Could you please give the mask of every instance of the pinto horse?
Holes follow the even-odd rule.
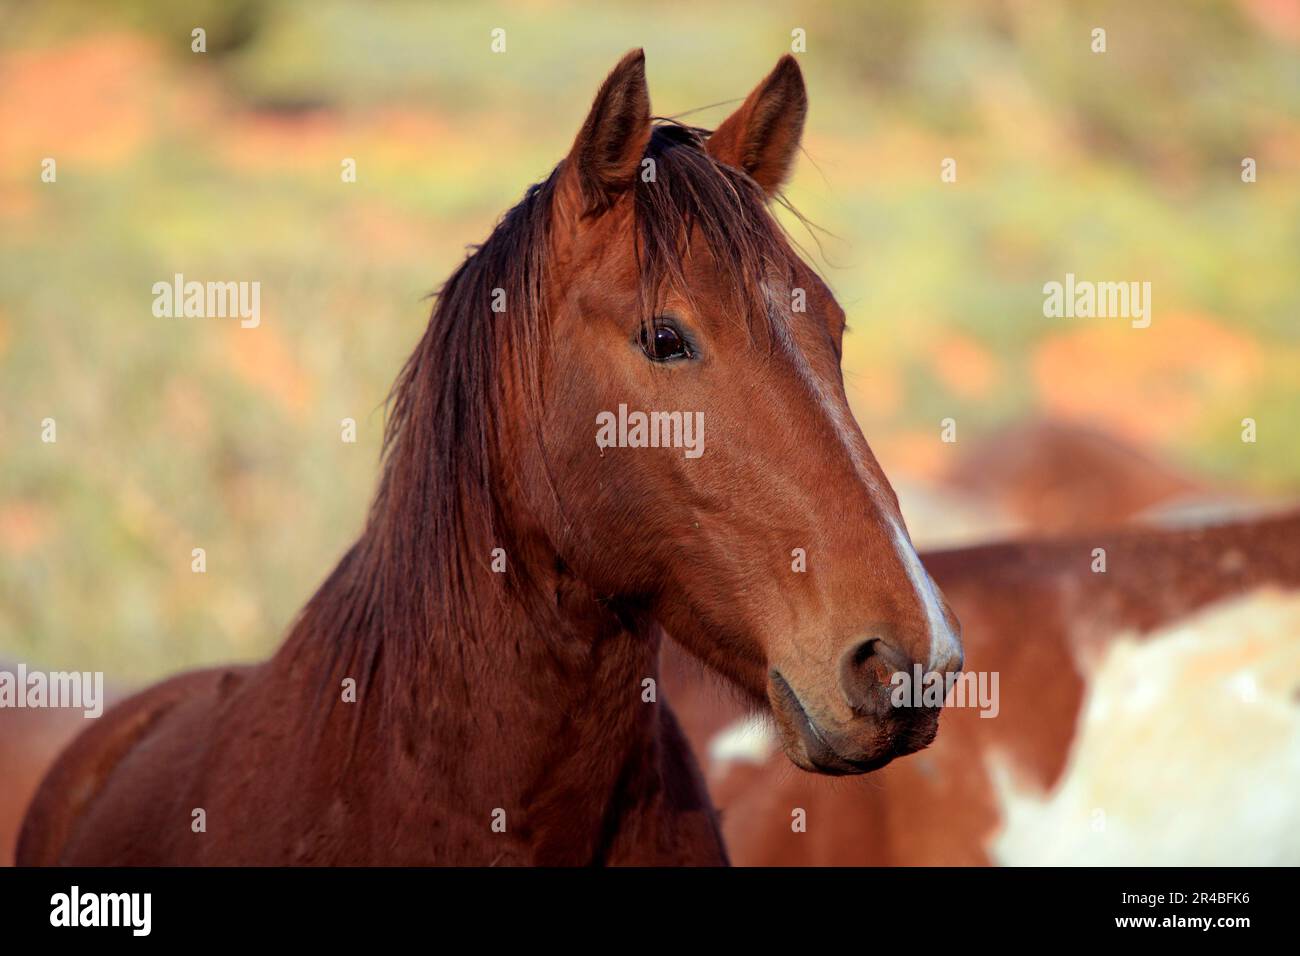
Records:
[[[959,627],[913,550],[893,493],[849,411],[839,368],[844,315],[827,288],[795,252],[767,207],[796,158],[808,103],[800,69],[787,55],[714,133],[651,117],[642,53],[634,50],[606,78],[568,156],[515,206],[448,280],[391,396],[382,477],[362,535],[306,605],[277,654],[261,665],[184,674],[129,698],[71,744],[44,781],[23,826],[17,860],[23,864],[722,864],[728,857],[693,757],[671,711],[654,691],[663,629],[774,714],[791,761],[826,774],[861,774],[929,744],[937,732],[938,707],[890,707],[887,681],[895,669],[959,670]],[[697,459],[674,447],[604,447],[595,424],[617,408],[703,414],[708,445]]]

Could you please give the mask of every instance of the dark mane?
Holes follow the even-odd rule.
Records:
[[[383,667],[392,675],[424,675],[461,653],[478,631],[470,577],[487,574],[493,547],[513,554],[510,529],[503,520],[495,462],[504,383],[511,381],[530,400],[541,396],[538,369],[547,334],[546,288],[552,205],[563,162],[502,217],[486,241],[471,252],[438,292],[427,328],[390,392],[381,480],[363,533],[300,614],[292,637],[329,644],[331,681],[321,681],[324,705],[338,701],[338,679],[354,676],[362,693]],[[738,313],[748,318],[751,330],[773,319],[765,299],[764,281],[775,273],[788,276],[793,253],[768,210],[762,189],[744,174],[716,161],[703,149],[710,131],[658,120],[644,155],[653,162],[653,181],[638,177],[634,198],[642,322],[650,323],[668,288],[690,297],[685,272],[689,238],[696,231],[726,274]],[[512,563],[504,584],[525,593],[529,586]],[[504,296],[504,312],[493,312],[494,296]]]

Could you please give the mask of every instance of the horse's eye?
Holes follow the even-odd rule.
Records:
[[[657,324],[651,332],[642,332],[642,346],[647,356],[656,361],[664,361],[681,357],[691,357],[685,340],[679,331],[670,324]]]

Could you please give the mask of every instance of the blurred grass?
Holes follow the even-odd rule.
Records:
[[[187,665],[264,654],[360,526],[375,476],[383,396],[428,316],[424,299],[503,210],[564,154],[602,76],[628,47],[645,46],[655,110],[666,116],[743,97],[803,27],[811,105],[805,159],[787,192],[804,213],[839,236],[823,269],[851,317],[844,364],[857,415],[888,471],[924,475],[943,465],[938,420],[957,417],[962,442],[1014,418],[1051,413],[1113,430],[1213,479],[1268,491],[1300,485],[1295,423],[1300,347],[1300,17],[1285,3],[843,2],[772,8],[748,4],[210,2],[97,4],[0,2],[0,654],[143,679]],[[262,282],[262,328],[245,332],[229,321],[154,319],[150,286],[173,275]],[[1041,286],[1069,272],[1086,279],[1152,281],[1155,319],[1146,331],[1116,320],[1044,320]],[[1089,53],[1089,30],[1107,27],[1109,53]],[[1244,416],[1260,421],[1258,445],[1238,441]],[[958,183],[939,183],[939,161],[958,158]],[[1240,159],[1257,158],[1260,182],[1241,184]],[[339,442],[341,418],[358,420],[358,444]],[[209,54],[190,53],[192,27],[207,29]],[[44,156],[58,159],[58,184],[39,182]],[[724,104],[690,116],[711,127],[732,107]],[[489,30],[507,29],[507,54],[489,52]],[[357,158],[359,182],[340,183],[342,158]],[[207,549],[208,574],[190,573],[193,547]],[[57,419],[58,443],[39,441],[44,417]]]

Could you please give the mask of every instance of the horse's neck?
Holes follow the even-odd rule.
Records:
[[[468,596],[476,612],[465,617],[479,622],[472,633],[443,634],[429,645],[421,666],[410,668],[379,667],[370,699],[373,703],[405,702],[378,723],[376,715],[367,715],[362,733],[380,746],[368,746],[356,756],[393,784],[395,807],[424,807],[434,818],[457,818],[451,826],[485,847],[501,847],[507,858],[547,862],[587,862],[599,852],[611,821],[641,792],[657,792],[659,716],[654,702],[643,700],[646,679],[658,680],[658,631],[627,626],[580,584],[555,568],[555,559],[535,556],[528,571],[536,592],[553,596],[542,608],[488,573],[471,584]]]

